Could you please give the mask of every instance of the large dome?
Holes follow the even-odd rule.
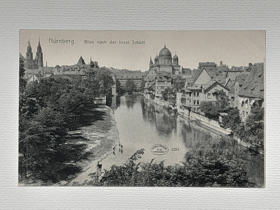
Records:
[[[159,53],[159,57],[170,57],[171,59],[172,56],[170,51],[168,48],[167,49],[165,45],[164,47]]]

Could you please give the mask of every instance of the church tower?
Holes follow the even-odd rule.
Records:
[[[153,66],[153,62],[151,57],[150,56],[150,61],[149,66],[150,70]]]
[[[29,69],[33,69],[34,64],[33,61],[33,56],[32,49],[30,43],[30,39],[29,39],[27,48],[26,57],[26,68]]]
[[[43,67],[43,56],[42,49],[40,44],[40,40],[39,38],[38,47],[37,45],[37,50],[36,54],[35,63],[37,66],[37,68]]]

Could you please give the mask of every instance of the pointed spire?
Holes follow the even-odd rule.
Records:
[[[40,38],[39,36],[38,46],[40,46]]]
[[[28,45],[29,47],[30,45],[30,38],[29,36]]]
[[[46,62],[46,68],[47,66],[47,60]]]
[[[164,48],[166,48],[166,44],[164,42]]]

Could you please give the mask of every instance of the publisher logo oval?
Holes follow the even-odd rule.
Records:
[[[155,144],[157,145],[153,145],[150,150],[151,150],[152,153],[156,155],[163,155],[167,153],[168,153],[169,150],[167,146],[159,144]]]

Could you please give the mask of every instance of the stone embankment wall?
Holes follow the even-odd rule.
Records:
[[[195,120],[199,123],[210,128],[220,132],[221,133],[226,134],[224,135],[228,135],[231,134],[231,130],[229,129],[225,129],[220,126],[218,122],[219,121],[211,120],[208,118],[199,114],[192,112],[191,111],[189,117],[191,120]]]

